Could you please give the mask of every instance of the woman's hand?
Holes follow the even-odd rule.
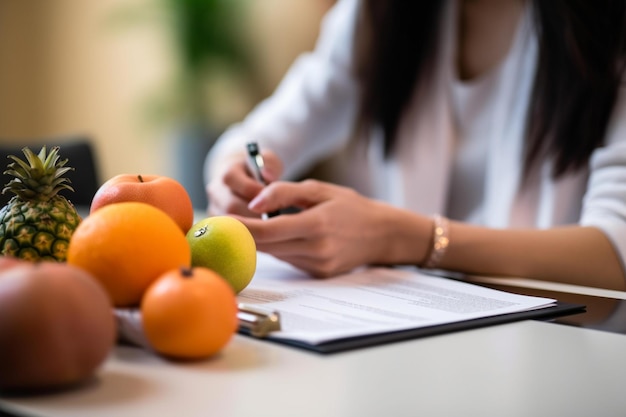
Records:
[[[347,272],[361,265],[382,264],[386,265],[423,264],[432,243],[433,224],[430,218],[403,210],[362,196],[350,189],[313,180],[309,180],[299,183],[275,182],[264,188],[249,204],[249,210],[257,214],[294,206],[303,209],[299,213],[282,215],[264,220],[247,217],[239,217],[253,234],[259,250],[273,255],[315,276],[325,277]],[[478,275],[522,277],[624,290],[624,274],[621,264],[609,239],[597,228],[574,225],[543,229],[494,229],[458,222],[450,222],[451,242],[439,268]]]
[[[417,263],[424,258],[430,238],[432,227],[429,219],[361,196],[351,189],[313,180],[308,180],[298,183],[276,182],[263,189],[249,204],[249,209],[258,214],[288,207],[296,207],[303,209],[298,213],[273,217],[265,221],[247,218],[241,218],[253,235],[260,251],[269,253],[315,276],[324,277],[336,275],[366,264],[384,264]]]
[[[263,189],[263,185],[254,179],[248,168],[246,154],[243,152],[232,156],[225,160],[214,170],[209,183],[206,188],[209,203],[208,214],[213,215],[235,214],[242,216],[259,216],[248,209],[249,202]],[[279,178],[282,173],[282,164],[278,157],[271,151],[264,151],[263,154],[265,166],[262,172],[263,178],[269,183]]]

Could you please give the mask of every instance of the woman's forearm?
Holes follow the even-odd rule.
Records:
[[[572,225],[544,230],[530,229],[493,229],[452,221],[449,225],[450,243],[438,267],[442,269],[476,275],[520,277],[619,290],[626,290],[626,282],[621,262],[608,238],[597,228]],[[433,225],[432,219],[400,209],[392,209],[396,214],[386,216],[385,237],[378,253],[381,263],[390,264],[424,264],[431,250]]]
[[[611,289],[622,290],[626,288],[622,265],[610,241],[600,230],[592,227],[569,226],[543,230],[519,229],[489,229],[452,221],[450,228],[450,244],[440,266],[441,268],[473,274],[497,276],[514,276]]]

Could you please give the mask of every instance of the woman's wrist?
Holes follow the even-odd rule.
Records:
[[[379,251],[376,263],[389,265],[393,264],[402,265],[419,265],[423,263],[429,252],[431,243],[433,226],[430,218],[405,210],[394,208],[392,206],[391,211],[385,210],[384,224],[381,227],[385,232],[384,236],[379,245]]]
[[[433,216],[432,223],[432,235],[430,247],[424,260],[420,265],[421,267],[429,269],[435,269],[439,266],[448,248],[450,241],[450,233],[449,220],[445,217],[437,214]]]

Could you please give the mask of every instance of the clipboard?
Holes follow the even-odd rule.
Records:
[[[242,326],[240,321],[239,333],[253,337],[262,338],[266,341],[290,346],[322,354],[330,354],[408,340],[462,331],[525,320],[550,320],[562,316],[586,312],[586,305],[567,303],[557,301],[555,304],[537,309],[449,323],[398,331],[370,334],[362,336],[350,337],[314,344],[297,340],[277,338],[271,336],[272,331],[256,333],[248,326]]]
[[[275,311],[256,306],[239,304],[237,317],[239,322],[238,333],[247,336],[263,340],[269,342],[281,344],[323,354],[330,354],[402,341],[473,329],[524,320],[551,320],[564,316],[586,312],[586,305],[558,301],[552,305],[536,309],[448,323],[397,331],[393,331],[341,338],[315,344],[297,340],[272,337],[272,332],[280,330],[280,314]],[[149,345],[142,330],[140,312],[136,309],[114,309],[117,323],[120,341],[149,349]]]

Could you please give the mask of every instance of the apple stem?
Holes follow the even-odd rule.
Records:
[[[138,177],[139,182],[142,182],[143,184],[144,181],[141,175],[140,174],[136,177]]]
[[[180,269],[181,275],[185,278],[190,278],[193,276],[192,269],[192,268],[184,266],[183,265]]]

